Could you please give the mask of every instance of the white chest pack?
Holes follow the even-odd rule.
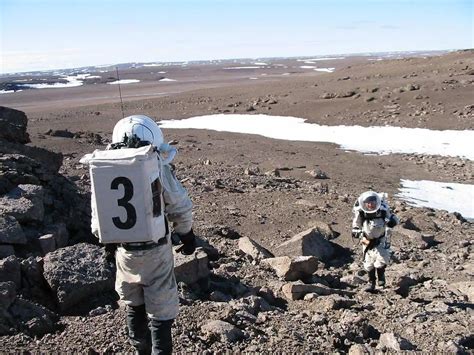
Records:
[[[163,188],[161,182],[161,164],[158,153],[150,145],[139,148],[130,148],[110,150],[97,150],[83,157],[80,162],[84,164],[89,164],[91,183],[92,232],[98,236],[101,243],[119,243],[157,241],[166,235],[166,226],[164,214]]]

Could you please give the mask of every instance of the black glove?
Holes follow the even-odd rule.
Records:
[[[110,244],[105,244],[104,253],[104,258],[107,263],[111,263],[115,264],[115,253],[117,248],[117,244],[112,243]]]
[[[353,228],[351,234],[352,234],[352,238],[359,238],[361,234],[362,231],[361,230],[357,228]]]
[[[185,255],[189,255],[193,254],[196,249],[196,239],[193,231],[192,228],[189,232],[183,235],[179,235],[179,237],[183,245],[179,248],[178,247],[177,252],[180,252]]]

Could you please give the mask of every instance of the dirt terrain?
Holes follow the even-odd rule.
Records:
[[[180,286],[182,307],[173,329],[175,352],[225,352],[252,351],[264,353],[287,352],[341,352],[366,353],[378,350],[410,350],[461,353],[474,349],[473,324],[473,224],[457,214],[423,208],[414,208],[395,198],[401,179],[474,183],[472,161],[457,158],[401,154],[369,155],[342,150],[335,144],[277,140],[258,136],[211,131],[164,129],[165,140],[173,141],[179,152],[175,161],[177,175],[189,192],[194,204],[194,230],[218,251],[210,260],[211,274],[205,285]],[[120,79],[141,78],[142,83],[122,86],[125,115],[145,114],[158,121],[221,113],[262,114],[301,117],[312,123],[330,125],[395,126],[444,130],[474,130],[474,51],[460,51],[436,56],[375,60],[360,57],[324,62],[324,67],[336,67],[332,73],[303,70],[298,65],[314,65],[294,61],[282,62],[290,68],[272,67],[262,76],[266,69],[250,69],[244,73],[229,73],[213,66],[160,67],[166,74],[125,71]],[[122,116],[116,87],[102,83],[75,88],[34,90],[0,95],[0,105],[22,110],[28,115],[29,145],[64,154],[61,173],[87,194],[90,188],[87,168],[79,164],[79,158],[109,143],[113,126]],[[58,331],[36,338],[23,333],[2,336],[0,350],[19,352],[126,352],[132,350],[126,339],[124,313],[112,293],[97,298],[73,314],[61,315]],[[323,285],[332,291],[327,295],[314,294],[301,300],[289,300],[282,291],[283,281],[269,266],[239,249],[239,237],[248,237],[275,254],[279,245],[319,222],[329,225],[334,232],[335,254],[331,260],[320,261],[318,268],[306,283]],[[387,192],[389,203],[402,222],[395,230],[393,241],[394,261],[387,271],[388,287],[374,294],[362,292],[367,275],[362,271],[360,248],[350,239],[352,206],[357,196],[367,189]],[[225,321],[233,327],[232,331],[210,330],[204,326],[211,320]],[[146,80],[151,75],[175,78],[163,92],[155,82]],[[53,135],[59,129],[78,134],[70,138]]]

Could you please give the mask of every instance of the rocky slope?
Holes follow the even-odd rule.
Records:
[[[193,130],[169,130],[164,133],[180,149],[176,162],[177,173],[194,201],[195,230],[202,242],[196,263],[176,257],[176,268],[180,285],[181,311],[173,329],[175,351],[335,352],[366,353],[388,350],[463,353],[473,349],[473,225],[458,214],[412,207],[394,198],[400,178],[422,179],[473,183],[472,162],[456,158],[405,155],[371,156],[341,150],[331,144],[279,141],[255,136]],[[87,170],[77,162],[82,155],[105,145],[117,116],[117,105],[108,104],[91,107],[67,107],[49,112],[30,112],[28,131],[33,144],[26,144],[26,118],[18,114],[21,130],[1,136],[2,160],[0,167],[2,251],[0,274],[1,347],[5,351],[126,352],[132,350],[126,340],[124,313],[112,290],[113,266],[103,262],[101,247],[83,241],[91,241],[87,230],[89,181]],[[215,112],[267,113],[303,117],[320,124],[387,124],[438,129],[472,129],[473,53],[459,52],[440,57],[408,59],[354,65],[324,76],[295,78],[267,85],[210,89],[153,100],[128,102],[128,110],[148,114],[157,119],[179,118]],[[351,206],[358,194],[369,188],[388,192],[390,205],[403,222],[393,230],[393,263],[387,270],[388,287],[373,294],[362,292],[367,276],[361,269],[361,251],[350,237]],[[35,147],[45,148],[64,154],[60,171],[57,155]],[[310,250],[302,240],[312,240]],[[11,121],[3,114],[1,123]]]

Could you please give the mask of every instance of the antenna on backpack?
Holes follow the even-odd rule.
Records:
[[[118,82],[117,82],[119,90],[119,93],[121,105],[122,118],[124,118],[124,112],[123,101],[121,92],[120,79],[118,70],[118,66],[116,66],[116,73]]]

